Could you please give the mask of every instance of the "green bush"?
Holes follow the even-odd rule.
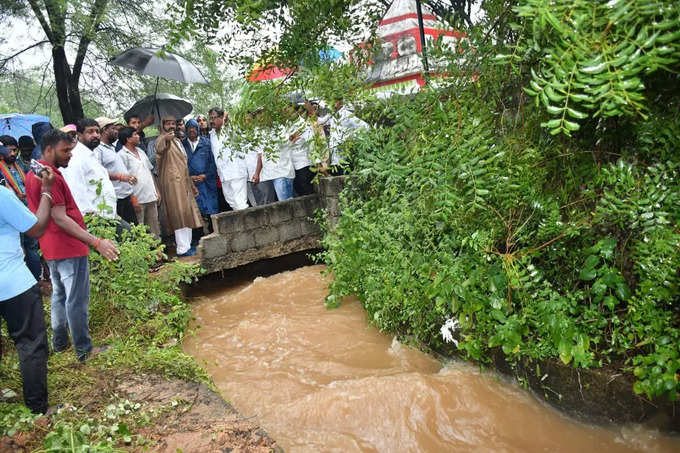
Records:
[[[638,380],[632,391],[676,400],[680,389],[680,285],[678,274],[680,255],[680,191],[678,146],[680,123],[677,59],[638,75],[645,88],[628,107],[600,105],[623,92],[615,86],[600,97],[591,98],[578,128],[561,122],[547,130],[541,126],[556,121],[532,83],[526,92],[539,98],[538,105],[528,102],[522,90],[534,77],[544,77],[553,61],[531,59],[557,45],[544,30],[552,25],[542,21],[547,11],[567,7],[531,0],[517,10],[516,43],[533,44],[500,65],[485,56],[499,52],[499,47],[479,48],[474,57],[475,83],[469,81],[470,66],[451,72],[451,77],[409,98],[398,97],[364,106],[362,116],[377,126],[357,137],[351,146],[352,176],[340,199],[343,214],[335,230],[325,235],[323,256],[334,278],[326,304],[333,307],[345,296],[356,293],[378,328],[408,335],[435,348],[449,347],[442,338],[452,338],[460,354],[483,363],[491,359],[491,348],[500,348],[509,360],[554,358],[577,367],[611,366],[633,371]],[[676,36],[680,24],[674,23],[669,36]],[[557,65],[552,79],[561,83]],[[541,3],[543,11],[527,13]],[[678,46],[664,37],[664,45]],[[554,134],[566,130],[570,136]],[[647,15],[634,20],[651,20]]]

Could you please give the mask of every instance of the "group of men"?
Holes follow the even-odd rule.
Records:
[[[17,348],[21,368],[25,403],[35,413],[44,413],[47,408],[47,362],[48,348],[40,289],[37,282],[48,274],[52,284],[51,310],[52,346],[55,353],[67,350],[72,341],[78,361],[84,361],[99,349],[93,347],[89,332],[89,275],[88,256],[91,248],[109,260],[117,260],[119,251],[113,241],[95,237],[87,231],[83,216],[92,215],[116,219],[122,229],[132,224],[144,224],[159,238],[163,230],[174,233],[177,256],[195,255],[195,236],[211,228],[210,215],[229,209],[236,210],[312,193],[314,173],[330,171],[321,158],[313,158],[309,150],[315,137],[326,137],[331,150],[328,157],[331,165],[340,165],[339,146],[349,134],[366,125],[338,102],[335,113],[322,121],[317,118],[315,104],[306,101],[306,109],[291,110],[292,127],[267,130],[263,141],[248,141],[230,125],[225,111],[220,108],[210,109],[209,119],[202,115],[186,122],[170,116],[159,118],[159,136],[148,140],[143,131],[155,118],[125,117],[126,126],[111,118],[81,119],[77,124],[55,129],[47,122],[33,125],[33,137],[0,136],[0,313]],[[258,112],[253,112],[250,119],[257,122]]]

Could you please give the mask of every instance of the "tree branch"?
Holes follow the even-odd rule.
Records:
[[[87,51],[87,49],[92,40],[92,35],[97,29],[103,18],[104,13],[108,0],[96,0],[90,13],[88,22],[81,37],[72,71],[72,75],[75,80],[79,79],[81,73],[82,67]]]
[[[38,4],[37,0],[28,0],[28,2],[37,19],[41,25],[45,34],[48,39],[50,43],[55,44],[54,34],[53,34],[51,29],[45,17],[40,9],[40,5]]]
[[[7,57],[0,59],[0,74],[10,60],[17,57],[23,53],[34,48],[50,42],[49,40],[42,40],[31,45]]]

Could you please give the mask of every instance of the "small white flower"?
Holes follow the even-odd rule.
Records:
[[[458,342],[453,335],[458,328],[460,327],[460,323],[452,318],[448,318],[445,322],[441,327],[440,330],[442,337],[445,342],[449,343],[453,342],[456,347],[458,347]]]

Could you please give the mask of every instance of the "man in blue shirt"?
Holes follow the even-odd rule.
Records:
[[[52,185],[55,179],[54,173],[49,169],[41,174],[42,183],[40,203],[35,215],[18,199],[12,191],[4,187],[0,187],[0,316],[5,319],[8,331],[15,344],[18,353],[23,383],[23,393],[25,405],[35,413],[44,413],[47,409],[47,363],[48,349],[42,300],[39,287],[35,279],[25,264],[20,239],[21,232],[38,239],[45,232],[50,218]]]

